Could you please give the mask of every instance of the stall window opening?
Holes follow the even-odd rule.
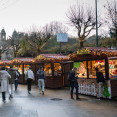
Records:
[[[61,76],[62,70],[61,64],[59,63],[54,63],[54,76]]]
[[[52,76],[52,72],[51,63],[46,63],[44,66],[45,75],[48,76]]]
[[[89,74],[89,78],[96,78],[96,73],[95,69],[96,67],[99,68],[99,69],[103,74],[105,77],[105,61],[103,60],[94,60],[92,61],[88,61],[88,66]]]
[[[84,62],[75,62],[73,63],[73,67],[76,67],[77,69],[77,73],[76,73],[79,78],[87,78],[87,74],[86,65],[86,61],[82,61]]]
[[[99,69],[103,74],[105,77],[105,61],[103,60],[94,60],[92,61],[88,61],[78,62],[74,62],[73,66],[77,68],[77,76],[80,78],[96,78],[96,73],[95,68],[98,67]]]
[[[113,79],[117,78],[117,60],[109,60],[109,76],[112,80]]]
[[[21,73],[19,74],[23,74],[23,65],[14,65],[13,68],[15,69],[17,67],[19,72]],[[26,66],[25,65],[25,67],[26,67]],[[26,70],[25,71],[26,73]]]
[[[27,72],[30,66],[31,65],[24,65],[24,74]]]

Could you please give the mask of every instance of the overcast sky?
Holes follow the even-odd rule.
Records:
[[[67,18],[65,14],[68,10],[70,6],[78,2],[78,3],[83,4],[87,4],[93,7],[95,7],[95,0],[0,0],[0,29],[1,31],[3,27],[4,28],[7,34],[7,36],[12,34],[15,28],[16,31],[25,31],[25,32],[33,25],[37,26],[38,27],[43,26],[52,21],[60,21],[66,24],[67,20]],[[104,8],[103,7],[105,3],[106,5],[106,0],[98,0],[98,9],[101,10],[102,13]],[[73,28],[71,28],[71,30],[67,33],[71,34],[76,35],[75,32],[73,34]],[[114,1],[112,0],[107,0],[110,1]]]

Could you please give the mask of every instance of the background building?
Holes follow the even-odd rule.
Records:
[[[0,48],[3,48],[5,46],[6,42],[6,33],[4,29],[5,28],[3,28],[0,33],[0,45],[1,47]]]

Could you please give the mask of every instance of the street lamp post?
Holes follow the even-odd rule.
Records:
[[[97,13],[97,0],[95,0],[95,4],[96,14],[96,45],[98,48],[98,26]]]

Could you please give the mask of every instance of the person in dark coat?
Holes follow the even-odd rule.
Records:
[[[97,97],[99,100],[102,96],[102,94],[104,86],[104,77],[102,72],[100,71],[99,70],[96,66],[95,71],[96,69],[96,75],[97,79],[96,77],[97,81]]]
[[[44,92],[45,82],[44,84],[45,80],[45,73],[42,66],[40,66],[38,72],[37,70],[37,74],[38,84],[39,92],[40,94],[42,89],[42,93],[44,96]]]
[[[14,69],[16,70],[16,74],[15,85],[15,92],[17,90],[18,86],[18,80],[20,77],[20,72],[19,72],[17,67]]]
[[[77,68],[74,67],[70,72],[69,75],[68,79],[70,83],[71,91],[71,99],[75,99],[73,97],[73,93],[74,87],[76,90],[76,100],[80,99],[79,98],[78,91],[78,80],[77,82],[78,77],[76,77],[76,74]]]

